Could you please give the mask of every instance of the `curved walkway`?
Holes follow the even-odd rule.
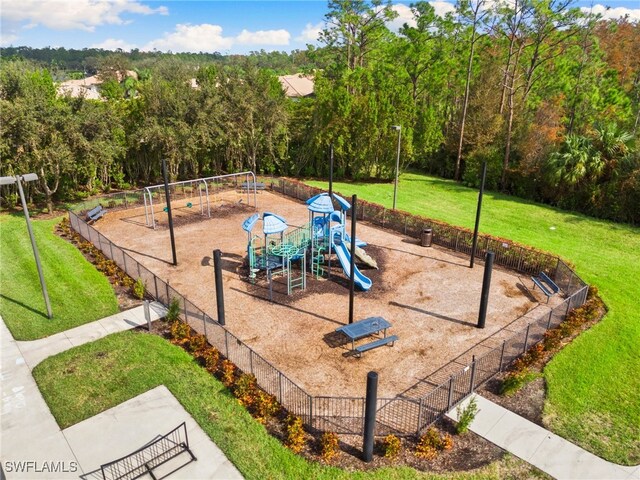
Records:
[[[2,408],[0,416],[0,479],[35,479],[96,478],[94,469],[142,446],[155,435],[163,434],[182,422],[186,422],[191,448],[198,460],[175,472],[171,478],[198,479],[242,479],[241,475],[237,470],[164,386],[160,386],[106,411],[61,431],[30,372],[36,365],[46,358],[79,345],[94,341],[113,333],[130,329],[146,324],[142,306],[42,339],[26,342],[16,342],[0,317],[0,345],[1,359],[0,390],[2,394]],[[166,311],[162,305],[154,302],[150,311],[152,321],[162,317]]]
[[[640,466],[629,467],[617,465],[600,458],[551,432],[478,395],[474,395],[478,406],[478,412],[470,426],[470,430],[559,480],[640,480]],[[447,414],[452,420],[457,420],[456,408]],[[466,407],[471,397],[463,401],[462,408]]]

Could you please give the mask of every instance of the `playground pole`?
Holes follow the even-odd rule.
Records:
[[[213,251],[214,267],[215,282],[216,292],[216,298],[218,322],[221,325],[225,325],[225,311],[224,302],[223,285],[222,272],[221,263],[222,265],[221,256],[221,251],[217,249]]]
[[[481,183],[479,192],[477,208],[475,224],[473,238],[471,255],[470,262],[470,268],[474,268],[474,263],[477,247],[478,232],[480,220],[481,211],[483,195],[485,184],[486,175],[487,169],[487,164],[486,159],[483,163],[482,172]]]
[[[333,188],[333,177],[334,157],[334,153],[333,144],[331,144],[330,147],[330,158],[329,179],[329,196],[331,200],[333,199],[332,195],[333,191],[332,186]]]
[[[367,376],[367,380],[365,406],[364,431],[363,444],[363,460],[369,463],[372,459],[374,443],[374,438],[376,417],[377,397],[378,375],[375,371],[370,371]]]
[[[353,323],[354,319],[354,295],[355,273],[355,259],[356,237],[356,211],[357,195],[352,195],[351,218],[351,249],[350,254],[351,258],[350,267],[350,273],[349,280],[350,278],[349,308],[349,324]]]
[[[486,315],[489,298],[489,292],[490,288],[493,264],[495,255],[494,252],[489,251],[486,255],[485,262],[485,268],[484,272],[480,306],[477,327],[480,328],[485,328]]]
[[[173,226],[172,212],[171,207],[169,190],[168,183],[168,177],[166,163],[166,159],[162,158],[162,164],[164,183],[165,195],[167,207],[168,219],[170,233],[171,247],[172,251],[173,265],[176,266],[177,264],[177,260],[175,244],[175,240]]]

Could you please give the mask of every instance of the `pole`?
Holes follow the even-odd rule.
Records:
[[[480,220],[481,210],[483,195],[485,184],[487,168],[487,164],[486,159],[483,163],[480,189],[478,199],[477,210],[473,238],[472,249],[470,261],[470,268],[474,268],[474,262],[476,253],[477,245],[478,232]]]
[[[355,258],[356,236],[356,211],[357,195],[352,195],[351,218],[351,247],[350,256],[351,260],[350,264],[349,301],[349,324],[353,323],[354,319],[354,297],[355,275]]]
[[[216,298],[218,322],[221,325],[225,325],[225,311],[224,302],[223,285],[222,272],[221,263],[222,265],[221,256],[221,251],[217,249],[213,251],[214,265],[214,270],[216,293]]]
[[[365,405],[364,431],[363,440],[363,461],[368,462],[372,461],[374,442],[374,438],[376,417],[377,397],[378,375],[375,371],[370,371],[367,376],[366,396]]]
[[[332,196],[333,192],[333,180],[334,158],[334,151],[333,144],[331,144],[330,147],[330,158],[329,179],[329,196],[332,201],[333,198]]]
[[[53,318],[53,314],[43,273],[38,251],[30,220],[30,218],[24,193],[21,182],[21,178],[18,174],[16,178],[22,205],[26,220],[27,227],[33,251],[39,277],[41,287],[47,311],[48,318]]]
[[[395,173],[394,189],[393,204],[393,209],[395,212],[396,208],[397,192],[398,187],[399,167],[400,160],[401,142],[401,128],[402,127],[398,126],[398,138],[397,153]]]
[[[477,328],[485,328],[486,315],[489,297],[489,293],[494,259],[495,255],[494,252],[489,251],[486,255],[481,298]]]
[[[168,183],[168,177],[166,165],[166,159],[162,158],[162,165],[164,181],[165,196],[166,200],[169,226],[172,253],[173,265],[177,265],[177,260],[175,244],[175,240],[173,226],[172,213]]]
[[[151,331],[151,321],[150,308],[150,304],[148,300],[145,300],[143,304],[143,309],[145,318],[147,322],[148,331]]]

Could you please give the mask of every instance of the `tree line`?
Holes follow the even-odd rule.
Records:
[[[396,15],[390,4],[377,0],[333,0],[329,2],[320,47],[290,53],[260,52],[230,58],[214,54],[111,53],[97,56],[94,51],[74,51],[74,62],[90,60],[103,80],[101,91],[105,101],[57,96],[54,79],[65,75],[51,69],[52,56],[38,61],[36,49],[17,48],[8,57],[3,49],[0,77],[0,104],[3,125],[0,146],[2,175],[35,170],[42,178],[30,193],[49,202],[107,189],[154,183],[160,179],[160,158],[168,158],[172,178],[184,179],[248,169],[261,173],[300,176],[327,176],[329,148],[334,149],[336,176],[354,179],[392,179],[399,139],[402,168],[416,169],[477,186],[483,161],[488,165],[488,187],[596,216],[631,223],[640,223],[640,154],[637,147],[640,107],[640,25],[625,19],[606,21],[577,9],[570,0],[458,1],[455,11],[440,17],[426,1],[411,5],[413,20],[394,32],[388,27]],[[287,99],[275,75],[293,71],[313,72],[316,94],[311,98]],[[138,71],[138,80],[117,73],[131,69]],[[4,189],[3,198],[12,201],[11,191]]]

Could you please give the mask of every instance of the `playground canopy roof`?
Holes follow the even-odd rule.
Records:
[[[288,227],[284,218],[278,215],[269,212],[265,212],[262,217],[263,223],[263,231],[264,235],[280,233],[287,229]],[[260,218],[260,214],[255,213],[244,221],[242,225],[243,230],[250,232],[252,231],[255,225]]]
[[[309,210],[315,213],[331,213],[335,210],[331,199],[328,193],[320,193],[306,201]],[[348,210],[352,207],[345,199],[334,193],[332,195],[342,210]]]

